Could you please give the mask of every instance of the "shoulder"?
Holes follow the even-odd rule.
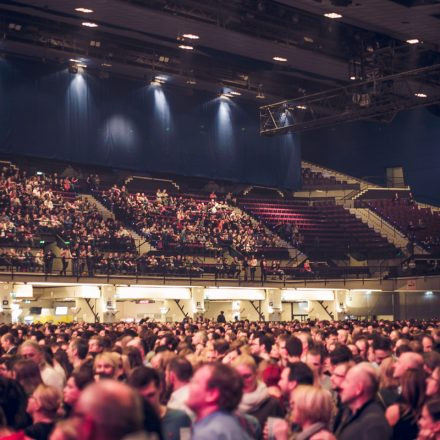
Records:
[[[385,414],[385,416],[389,424],[392,426],[396,425],[400,417],[400,410],[398,404],[393,404],[387,408]]]
[[[186,422],[191,423],[190,419],[186,413],[182,410],[172,408],[168,408],[166,414],[164,418],[164,421],[169,421],[185,423]]]

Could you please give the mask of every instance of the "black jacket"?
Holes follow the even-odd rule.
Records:
[[[390,439],[392,435],[392,431],[385,417],[384,412],[380,405],[374,400],[370,400],[354,414],[347,414],[336,428],[334,433],[338,440],[386,440]]]

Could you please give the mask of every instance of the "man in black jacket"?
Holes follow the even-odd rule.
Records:
[[[221,311],[219,315],[217,317],[217,322],[220,323],[225,323],[226,321],[226,319],[224,315],[224,311]]]
[[[355,366],[348,371],[345,379],[341,386],[341,401],[347,407],[334,431],[336,437],[340,440],[363,440],[378,439],[385,440],[391,438],[391,429],[385,417],[382,409],[375,399],[378,388],[378,379],[376,371],[370,364],[364,362]]]

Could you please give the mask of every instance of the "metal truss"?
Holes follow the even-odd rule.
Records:
[[[388,121],[401,111],[440,103],[440,63],[430,66],[353,84],[348,86],[260,107],[260,135],[272,135],[290,132],[300,132],[359,120],[372,119],[382,121]]]

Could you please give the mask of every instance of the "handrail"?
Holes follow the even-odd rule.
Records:
[[[0,259],[0,276],[3,274],[10,275],[13,280],[20,277],[37,276],[46,278],[64,280],[73,278],[74,282],[86,279],[108,280],[124,278],[128,281],[143,279],[161,279],[165,285],[167,280],[180,279],[195,280],[215,282],[223,280],[236,285],[263,285],[267,283],[273,283],[285,285],[295,281],[321,281],[326,282],[332,280],[355,280],[362,283],[366,280],[377,278],[381,280],[412,276],[440,276],[440,267],[430,264],[431,259],[426,259],[423,265],[410,268],[399,265],[386,267],[380,266],[356,266],[334,267],[311,263],[312,270],[308,272],[304,268],[283,266],[276,273],[269,267],[263,277],[258,266],[255,279],[253,282],[241,266],[229,266],[219,270],[214,263],[204,263],[195,258],[187,259],[184,265],[173,268],[156,266],[151,268],[142,258],[127,261],[124,257],[112,260],[110,264],[104,265],[92,258],[85,257],[79,258],[69,258],[57,257],[51,258],[14,260],[3,255]]]

